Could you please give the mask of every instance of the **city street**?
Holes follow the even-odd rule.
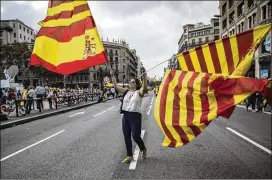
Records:
[[[122,164],[121,162],[126,155],[126,151],[121,126],[122,115],[119,113],[120,103],[118,99],[109,101],[92,106],[65,113],[9,128],[1,131],[1,178],[6,179],[14,178],[27,179],[80,179],[84,178],[93,179],[144,179],[148,178],[159,179],[177,178],[181,179],[216,178],[220,179],[243,178],[272,178],[271,169],[271,114],[246,112],[241,106],[236,108],[230,119],[219,118],[210,124],[207,130],[190,143],[180,148],[167,148],[160,145],[164,137],[155,120],[153,114],[154,103],[156,98],[151,93],[143,99],[142,109],[143,119],[142,131],[147,148],[147,159],[143,161],[139,159],[135,164]],[[133,151],[136,149],[134,144]]]

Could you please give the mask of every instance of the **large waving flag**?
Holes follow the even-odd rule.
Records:
[[[50,0],[48,7],[47,16],[43,21],[39,22],[41,28],[36,38],[33,51],[31,58],[31,65],[42,65],[47,69],[54,72],[66,75],[89,68],[89,67],[101,64],[105,64],[107,62],[107,58],[93,17],[86,0],[76,1],[78,0]]]
[[[165,135],[165,138],[162,145],[168,147],[178,147],[186,144],[191,141],[202,132],[208,126],[211,121],[219,116],[229,118],[232,113],[233,107],[241,102],[253,93],[263,91],[265,87],[269,82],[268,80],[260,80],[230,75],[180,71],[176,70],[167,70],[163,80],[155,103],[154,114],[157,122]]]
[[[183,71],[206,72],[209,73],[241,75],[244,75],[250,67],[254,53],[260,44],[264,39],[271,29],[271,24],[260,26],[245,32],[238,34],[206,44],[200,46],[189,50],[176,56]],[[237,68],[239,64],[241,68]]]

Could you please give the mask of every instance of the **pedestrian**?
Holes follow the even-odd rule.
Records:
[[[43,110],[43,104],[42,100],[43,102],[44,88],[42,87],[38,84],[36,84],[36,90],[35,88],[36,97],[38,98],[37,103],[37,109],[38,109],[42,108]]]
[[[256,112],[255,108],[256,100],[256,93],[253,93],[252,95],[248,97],[248,101],[246,107],[246,111],[249,111],[248,108],[251,104],[252,106],[252,112]]]
[[[114,100],[115,96],[115,88],[113,86],[111,89],[111,94]]]
[[[132,78],[130,82],[130,88],[128,89],[123,88],[117,85],[116,79],[115,79],[113,71],[111,69],[110,73],[112,77],[113,83],[116,90],[120,93],[125,94],[123,101],[122,109],[123,113],[122,124],[122,128],[125,142],[127,151],[127,157],[121,162],[124,163],[129,163],[133,160],[131,135],[132,133],[133,140],[136,142],[140,149],[142,159],[146,159],[146,156],[147,150],[141,137],[141,124],[142,118],[141,109],[142,99],[144,96],[144,90],[145,92],[147,82],[146,77],[146,72],[143,76],[143,82],[142,87],[140,80],[136,78]]]
[[[27,114],[30,114],[31,110],[31,107],[34,101],[34,98],[35,92],[32,86],[30,86],[28,91],[27,94],[27,105],[25,106],[27,106],[26,110]]]
[[[52,106],[52,98],[55,98],[57,94],[57,91],[52,91],[54,92],[50,92],[47,97],[49,104],[49,108],[52,109],[53,109]]]

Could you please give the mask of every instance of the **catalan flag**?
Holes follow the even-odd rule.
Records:
[[[206,44],[200,46],[189,50],[185,52],[176,55],[182,70],[184,71],[188,71],[223,74],[230,74],[242,76],[247,72],[250,67],[254,54],[254,53],[260,44],[264,39],[271,29],[271,24],[260,26],[245,32],[238,34]]]
[[[269,82],[268,80],[260,80],[238,76],[230,75],[216,74],[195,72],[189,71],[167,70],[163,80],[155,103],[154,114],[156,120],[159,126],[165,135],[165,138],[162,145],[168,147],[178,147],[187,144],[204,131],[211,121],[219,116],[229,118],[232,113],[233,107],[241,102],[253,93],[263,91],[265,87]]]
[[[31,57],[31,65],[42,65],[47,69],[54,72],[65,75],[80,71],[96,65],[104,64],[107,62],[107,58],[93,17],[89,8],[87,0],[75,1],[77,0],[50,0],[49,2],[47,14],[46,18],[40,22],[41,28],[36,38],[33,51]]]

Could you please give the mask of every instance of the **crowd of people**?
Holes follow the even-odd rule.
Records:
[[[26,114],[30,114],[32,108],[31,108],[34,102],[34,99],[37,99],[37,109],[43,109],[43,99],[47,99],[49,103],[49,108],[52,109],[52,99],[55,97],[62,97],[75,96],[75,95],[79,96],[88,94],[93,93],[98,95],[98,101],[104,101],[108,98],[112,96],[112,98],[117,98],[119,97],[117,91],[112,87],[113,88],[104,87],[102,91],[102,89],[94,88],[92,89],[76,86],[76,88],[64,88],[45,86],[41,86],[38,84],[36,84],[36,87],[32,86],[27,87],[22,90],[17,90],[13,88],[1,88],[0,95],[0,104],[7,104],[10,102],[17,100],[21,100],[20,105],[25,107],[26,113]]]

